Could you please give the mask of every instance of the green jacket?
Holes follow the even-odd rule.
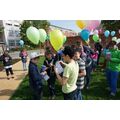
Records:
[[[109,51],[111,52],[111,57],[110,61],[107,62],[107,68],[113,71],[115,71],[120,72],[120,50],[117,50],[113,49]]]

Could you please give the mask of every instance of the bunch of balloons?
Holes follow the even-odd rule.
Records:
[[[86,29],[90,31],[95,30],[98,26],[99,28],[99,26],[101,22],[101,20],[88,20],[90,21],[82,20],[76,20],[76,25],[81,29]]]
[[[111,34],[109,30],[106,30],[104,33],[104,35],[106,38],[110,36],[109,35],[113,36],[111,37],[115,36],[116,32],[115,31],[111,31]]]
[[[95,34],[93,38],[94,41],[98,41],[99,38],[96,34],[100,33],[97,31],[99,30],[95,30],[97,27],[99,27],[99,26],[101,22],[100,20],[92,20],[88,21],[82,20],[78,20],[77,19],[76,24],[81,30],[82,28],[82,30],[79,34],[81,37],[83,41],[88,41],[89,37],[91,33],[91,32],[93,33],[91,34]],[[92,32],[93,31],[94,30],[94,32]]]
[[[26,34],[28,38],[32,43],[37,45],[39,42],[39,41],[43,43],[44,43],[47,37],[47,34],[45,30],[43,29],[39,29],[39,30],[36,28],[32,26],[28,28],[26,32]]]

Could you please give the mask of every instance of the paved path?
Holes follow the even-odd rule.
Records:
[[[28,72],[27,71],[23,71],[22,68],[22,64],[20,60],[18,63],[17,61],[17,63],[13,65],[14,77],[16,78],[12,79],[12,78],[9,80],[7,80],[6,74],[4,70],[0,72],[0,100],[6,100],[10,99],[11,96],[18,87],[20,83],[21,83],[23,79],[26,75]]]
[[[15,51],[17,52],[13,52],[9,53],[13,60],[14,59],[20,59],[19,55],[20,51]],[[40,49],[42,50],[31,50],[27,51],[27,52],[29,56],[31,52],[33,52],[44,53],[44,49]]]

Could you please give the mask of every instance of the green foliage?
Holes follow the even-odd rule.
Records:
[[[112,31],[115,30],[113,31],[118,31],[120,28],[120,20],[102,20],[101,24],[103,28],[103,29]]]
[[[28,39],[26,35],[26,31],[28,27],[33,26],[39,29],[42,28],[46,30],[47,31],[50,25],[50,23],[46,20],[24,20],[22,24],[21,23],[20,31],[20,35],[22,40],[24,40],[25,44],[28,45],[33,46],[31,47],[36,47],[37,45],[32,44]]]

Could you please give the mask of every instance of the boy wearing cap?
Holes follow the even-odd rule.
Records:
[[[33,93],[33,98],[36,100],[42,99],[43,87],[43,83],[42,82],[43,76],[42,78],[43,74],[46,74],[46,72],[40,73],[39,69],[37,65],[39,58],[40,55],[38,53],[34,52],[32,53],[31,53],[30,57],[29,70],[29,74],[28,72],[29,76],[29,83]]]

